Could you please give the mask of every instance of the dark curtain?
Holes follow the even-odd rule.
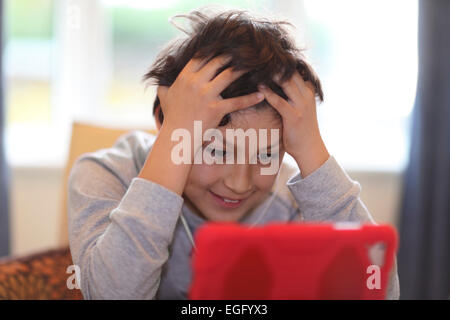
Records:
[[[450,0],[419,0],[419,22],[418,45],[419,61],[417,90],[412,123],[412,135],[409,165],[405,173],[403,203],[400,222],[400,245],[398,259],[401,299],[449,299],[450,277],[450,236],[450,115]]]
[[[9,173],[5,158],[4,141],[5,117],[3,87],[3,67],[2,63],[3,43],[3,26],[4,22],[3,11],[3,1],[0,0],[0,257],[9,254],[9,220],[8,189]]]

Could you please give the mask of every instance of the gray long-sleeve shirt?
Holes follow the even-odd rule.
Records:
[[[69,239],[73,262],[80,267],[82,292],[85,299],[186,299],[191,281],[190,255],[192,246],[180,218],[183,215],[192,234],[206,221],[189,210],[179,195],[154,182],[137,177],[156,137],[141,131],[133,131],[120,137],[113,147],[82,155],[73,166],[69,179],[68,191]],[[360,184],[351,180],[332,156],[321,167],[302,180],[297,169],[282,164],[278,178],[272,190],[272,200],[268,199],[238,222],[245,224],[266,224],[271,222],[306,221],[311,222],[315,221],[376,223],[360,199]],[[396,262],[390,274],[387,291],[387,299],[399,299],[399,282]]]

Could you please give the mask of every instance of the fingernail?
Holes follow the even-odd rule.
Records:
[[[256,96],[259,100],[260,99],[264,98],[264,94],[263,94],[259,92],[256,94]]]

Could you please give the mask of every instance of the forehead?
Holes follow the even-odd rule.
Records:
[[[270,107],[257,109],[255,108],[249,108],[237,111],[230,114],[231,118],[230,122],[226,125],[218,128],[220,130],[224,133],[226,129],[242,129],[244,130],[252,128],[257,130],[260,129],[266,129],[270,132],[270,129],[282,129],[282,122],[280,118],[278,118],[276,112]]]
[[[226,132],[231,129],[231,130],[242,129],[244,132],[250,129],[255,130],[257,141],[256,143],[259,148],[271,145],[276,145],[282,142],[282,122],[275,112],[269,108],[265,108],[256,110],[253,108],[248,108],[231,114],[231,120],[227,125],[216,128],[221,132],[224,144],[230,145],[235,143],[232,138],[230,139]],[[260,129],[266,129],[267,139],[259,139]],[[277,135],[272,137],[273,132],[277,130]],[[214,143],[223,144],[219,141],[214,141]],[[239,148],[239,144],[234,146]],[[277,144],[273,139],[277,140]]]

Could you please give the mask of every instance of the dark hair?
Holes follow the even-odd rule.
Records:
[[[317,97],[323,102],[323,94],[320,81],[301,52],[295,45],[288,32],[283,25],[293,25],[285,21],[274,21],[264,18],[257,18],[242,10],[230,10],[210,15],[201,10],[193,10],[187,15],[178,15],[189,19],[192,30],[184,37],[176,39],[167,44],[159,54],[148,72],[144,75],[143,80],[154,79],[153,85],[171,86],[178,75],[191,58],[210,59],[223,54],[231,55],[231,60],[225,65],[217,70],[216,75],[227,68],[232,67],[236,70],[250,70],[228,86],[221,94],[224,99],[256,92],[258,84],[263,83],[285,99],[288,98],[280,87],[272,80],[274,75],[280,74],[282,82],[289,79],[296,69],[305,81],[311,81]],[[218,126],[226,125],[230,120],[230,114],[226,114]],[[265,100],[255,105],[256,108],[270,106]],[[160,101],[157,96],[153,108],[154,117]],[[164,118],[161,109],[158,120],[162,123]]]

